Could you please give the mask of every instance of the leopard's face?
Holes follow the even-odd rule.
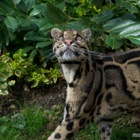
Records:
[[[85,52],[89,49],[88,42],[89,39],[91,35],[91,31],[88,29],[83,30],[81,33],[76,31],[77,30],[67,30],[62,32],[61,30],[57,28],[53,28],[51,31],[51,34],[54,39],[53,52],[54,52],[56,56],[59,61],[59,62],[70,61],[81,61],[84,57],[85,59]]]

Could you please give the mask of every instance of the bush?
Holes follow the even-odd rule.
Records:
[[[2,53],[5,49],[13,54],[19,49],[22,48],[25,53],[28,53],[29,58],[33,59],[45,56],[47,56],[46,51],[50,54],[50,52],[52,41],[50,37],[50,28],[57,27],[63,29],[69,28],[73,28],[77,30],[81,30],[84,28],[91,28],[93,35],[93,43],[94,49],[104,50],[104,48],[109,48],[117,50],[124,47],[121,46],[135,46],[140,44],[140,37],[139,39],[140,31],[139,16],[140,8],[140,4],[138,0],[130,0],[126,1],[120,0],[110,1],[112,0],[107,1],[85,0],[81,0],[77,1],[71,0],[64,1],[60,0],[26,0],[4,0],[0,2],[0,48]],[[44,59],[41,59],[41,64]],[[49,57],[49,59],[53,57]]]
[[[112,0],[106,1],[98,0],[100,1],[92,0],[82,0],[76,1],[72,0],[64,1],[53,0],[53,5],[48,4],[48,0],[42,0],[43,2],[47,2],[48,8],[50,8],[50,11],[54,11],[49,13],[49,16],[53,22],[58,24],[53,24],[56,26],[62,28],[60,29],[72,28],[77,30],[81,30],[84,28],[89,28],[92,30],[93,36],[92,41],[93,50],[98,50],[102,52],[107,51],[105,50],[111,49],[117,51],[122,49],[125,50],[129,49],[134,48],[140,45],[140,28],[139,19],[140,5],[139,0],[130,0],[126,1],[122,0]],[[55,21],[57,17],[53,19],[54,16],[59,14],[63,16],[56,21]],[[64,12],[68,18],[68,20],[64,20],[62,21],[64,14],[60,13]],[[61,12],[53,10],[53,9],[57,9],[56,8],[62,9]],[[52,9],[50,7],[51,5],[54,6]]]
[[[34,1],[36,0],[16,0],[18,1],[10,0],[4,0],[0,2],[0,35],[1,33],[0,40],[0,47],[1,53],[9,52],[13,55],[15,53],[20,49],[22,49],[24,53],[27,53],[29,58],[35,60],[37,60],[37,62],[43,63],[43,56],[47,57],[46,56],[48,52],[47,52],[48,50],[50,54],[51,44],[52,42],[49,36],[49,30],[54,26],[50,24],[47,20],[45,13],[46,9],[46,5],[39,5]],[[39,61],[40,56],[41,57],[41,61]]]
[[[40,86],[47,85],[51,84],[56,83],[57,79],[59,75],[57,67],[51,68],[48,70],[38,66],[39,65],[33,64],[32,59],[26,58],[26,54],[22,54],[22,53],[21,49],[19,52],[13,55],[13,58],[10,58],[8,53],[1,56],[0,57],[0,68],[1,66],[0,73],[0,94],[5,95],[7,95],[9,87],[14,85],[16,84],[18,85],[24,81],[25,82],[30,84],[27,85],[31,85],[31,88],[39,87]]]

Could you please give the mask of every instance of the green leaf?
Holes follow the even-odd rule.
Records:
[[[135,6],[136,4],[126,1],[118,0],[116,0],[116,3],[122,8],[126,8],[129,12],[134,13],[139,13],[139,9]]]
[[[139,13],[139,10],[135,5],[131,4],[126,4],[126,9],[132,13]]]
[[[124,20],[136,20],[136,14],[126,13],[128,14],[123,15],[122,18]]]
[[[37,28],[35,25],[36,23],[35,24],[33,20],[32,22],[32,18],[28,19],[30,18],[25,18],[18,16],[15,18],[18,20],[20,27],[21,25],[20,31],[24,30],[25,31],[27,32],[27,30],[33,30]],[[37,21],[36,20],[36,22],[37,22]]]
[[[7,77],[2,74],[0,74],[0,82],[5,82],[7,79]]]
[[[6,2],[0,2],[0,14],[8,16],[7,15],[9,14],[10,15],[14,14],[15,11],[8,5],[7,6]]]
[[[35,0],[25,0],[26,6],[27,6],[27,10],[28,12],[33,8],[35,4]]]
[[[44,12],[46,7],[42,5],[35,5],[31,12],[30,11],[30,16],[34,16],[39,15],[43,10]]]
[[[91,21],[94,22],[98,23],[102,23],[109,20],[110,19],[114,16],[114,14],[112,10],[108,10],[104,11],[98,14],[93,17],[92,17]]]
[[[16,5],[22,0],[12,0],[15,5]]]
[[[18,15],[17,14],[16,18],[20,26],[22,26],[22,25],[25,21],[26,19]]]
[[[33,50],[32,50],[29,56],[29,58],[33,60],[36,54],[37,54],[37,50],[35,49]]]
[[[138,5],[140,8],[140,1],[138,0],[137,4],[135,5]]]
[[[82,30],[84,26],[83,26],[82,22],[78,21],[73,21],[69,22],[65,25],[67,30],[68,27],[69,29]]]
[[[34,88],[38,86],[39,82],[38,81],[34,81],[34,82],[31,86],[31,88]]]
[[[27,13],[32,9],[35,4],[35,0],[22,0],[16,5],[18,9],[25,13]]]
[[[9,86],[13,86],[14,85],[16,81],[14,80],[10,80],[8,83]]]
[[[33,25],[37,25],[39,29],[41,26],[40,25],[43,19],[44,20],[46,21],[48,19],[42,18],[38,19],[37,17],[30,17],[30,21],[32,24]]]
[[[10,62],[11,64],[12,60],[10,57],[7,57],[3,55],[3,57],[1,61],[6,64],[6,63]]]
[[[52,3],[54,4],[52,5],[54,5],[60,9],[62,9],[62,11],[65,7],[67,1],[56,1]],[[74,3],[73,1],[72,3]]]
[[[18,49],[20,50],[17,50],[16,54],[15,52],[13,56],[14,60],[19,60],[21,57],[22,53],[22,49]],[[14,61],[13,62],[14,64]]]
[[[44,83],[48,85],[49,83],[50,85],[50,80],[46,78],[46,79],[43,80]]]
[[[36,48],[42,48],[50,45],[51,44],[53,43],[50,41],[46,41],[48,42],[39,42],[36,44]]]
[[[24,46],[26,47],[22,48],[22,54],[25,54],[34,49],[34,47],[32,46]],[[18,51],[17,49],[16,54]]]
[[[39,31],[42,31],[50,29],[54,27],[54,24],[49,23],[48,21],[44,19],[44,21],[43,19],[39,26]]]
[[[110,46],[110,48],[117,50],[118,49],[123,45],[123,41],[116,36],[111,34],[109,35],[105,38],[105,43]]]
[[[26,13],[28,13],[27,7],[26,6],[25,1],[22,0],[16,5],[17,9],[18,9],[23,12]]]
[[[2,83],[0,83],[0,89],[4,90],[7,89],[8,86],[6,82]]]
[[[0,46],[2,46],[5,42],[5,37],[4,33],[2,29],[0,29]],[[1,47],[0,49],[1,51]]]
[[[15,75],[18,77],[20,77],[22,73],[21,74],[21,70],[15,70]]]
[[[4,90],[0,89],[0,95],[8,95],[9,94],[7,90]]]
[[[129,39],[132,43],[139,45],[140,45],[140,36],[129,36],[125,38]]]
[[[4,24],[0,27],[2,27],[4,33],[5,41],[5,45],[8,46],[10,41],[9,31],[6,25]]]
[[[139,36],[140,34],[140,24],[138,23],[135,24],[130,26],[121,31],[119,35],[124,36],[122,37],[135,36]]]
[[[46,11],[44,13],[48,21],[53,23],[56,24],[63,24],[69,20],[69,19],[63,12],[63,11],[56,7],[52,4],[48,2],[47,5]]]
[[[8,73],[7,71],[7,75],[6,75],[8,78],[12,76],[13,75],[13,71],[11,70],[10,69]],[[11,69],[11,66],[10,67]]]
[[[115,27],[113,26],[119,25],[117,24],[121,24],[119,23],[123,21],[123,19],[121,18],[118,18],[110,20],[105,24],[103,26],[104,28],[109,30],[113,28]]]
[[[116,23],[116,27],[115,25],[111,30],[111,31],[119,33],[123,30],[132,25],[132,27],[134,23],[135,24],[137,22],[130,20],[124,20],[120,21],[117,25]]]
[[[26,22],[23,22],[21,26],[22,28],[20,29],[25,30],[32,30],[33,28],[34,27],[30,24],[32,24],[30,20],[23,20]],[[31,28],[31,26],[32,26],[32,27]]]
[[[29,32],[24,36],[24,40],[38,41],[46,41],[47,38],[34,33],[35,32]]]
[[[25,76],[25,81],[30,82],[33,80],[32,76],[27,76],[26,78]]]
[[[4,21],[5,25],[9,28],[13,30],[13,33],[19,26],[17,19],[11,16],[7,16]]]

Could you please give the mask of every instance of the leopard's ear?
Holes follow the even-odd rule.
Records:
[[[52,36],[54,40],[58,39],[58,38],[62,32],[61,30],[57,28],[53,28],[51,31],[51,36]]]
[[[88,27],[86,30],[85,28],[82,32],[83,37],[88,41],[90,39],[91,35],[92,34],[90,29]]]

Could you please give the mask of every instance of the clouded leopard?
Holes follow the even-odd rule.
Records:
[[[62,31],[56,27],[51,30],[51,34],[54,40],[53,51],[55,54],[62,69],[65,78],[67,83],[67,92],[63,119],[62,121],[48,139],[49,140],[66,140],[70,139],[87,124],[94,121],[98,124],[99,134],[101,140],[110,140],[111,135],[114,116],[119,112],[123,110],[131,110],[135,109],[140,110],[140,48],[129,51],[119,53],[111,54],[113,55],[102,54],[89,50],[89,39],[91,35],[91,31],[89,29],[85,29],[81,32],[74,30],[68,30]]]

